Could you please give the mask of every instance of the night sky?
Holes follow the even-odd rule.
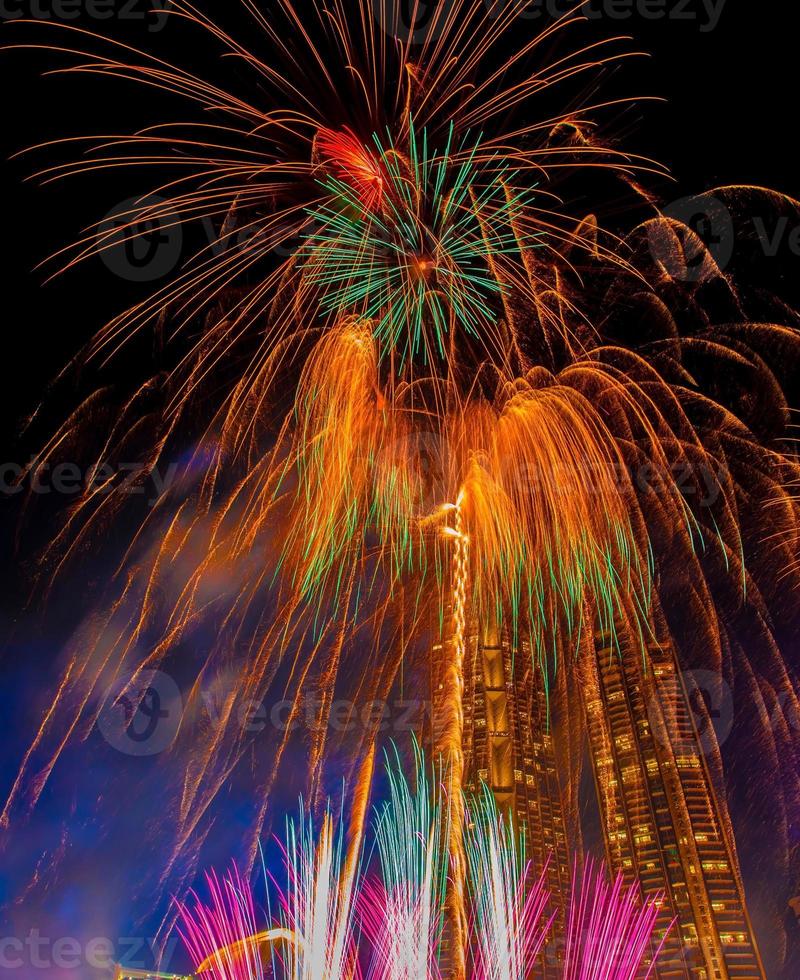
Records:
[[[25,464],[33,446],[22,432],[25,419],[43,402],[42,418],[59,418],[64,392],[46,396],[47,386],[66,362],[108,318],[141,295],[142,285],[123,281],[98,259],[47,286],[33,266],[130,193],[112,177],[95,177],[43,188],[25,178],[38,166],[59,158],[48,155],[8,160],[20,148],[58,136],[126,129],[158,121],[156,100],[141,100],[137,90],[79,79],[42,79],[39,72],[53,62],[40,52],[6,52],[0,59],[5,99],[0,154],[3,177],[3,254],[5,404],[2,416],[3,462]],[[710,30],[708,5],[690,0],[691,19],[647,19],[640,13],[597,28],[634,36],[636,46],[653,57],[623,63],[612,82],[630,94],[664,97],[665,102],[642,103],[618,120],[628,148],[659,159],[671,168],[677,183],[658,188],[665,201],[728,183],[758,183],[800,197],[796,110],[800,10],[789,0],[754,3],[729,0],[718,10],[719,22]],[[15,813],[9,832],[0,832],[0,917],[2,935],[26,937],[33,928],[48,938],[44,960],[57,937],[75,937],[85,951],[91,939],[107,937],[129,964],[152,965],[147,939],[155,936],[171,892],[181,879],[169,878],[154,907],[151,896],[166,857],[158,833],[162,805],[158,788],[182,776],[174,761],[121,754],[95,729],[67,748],[32,814]],[[51,492],[20,534],[20,497],[0,490],[3,571],[0,646],[0,799],[5,800],[40,717],[50,704],[66,648],[92,608],[92,598],[110,568],[103,555],[89,556],[84,575],[63,585],[49,603],[30,597],[35,555],[63,516],[64,496]],[[232,859],[252,815],[246,780],[238,779],[222,795],[201,863],[222,868]],[[149,31],[145,20],[116,19],[88,25],[202,67],[210,52],[187,55],[181,24],[168,22],[162,31]],[[70,980],[105,976],[85,964],[71,971],[47,967],[9,971],[9,977]],[[32,7],[28,0],[0,4],[0,18]],[[292,807],[296,788],[284,784],[278,791],[282,807]],[[17,26],[2,24],[0,43],[13,44]],[[169,968],[185,966],[176,951]]]

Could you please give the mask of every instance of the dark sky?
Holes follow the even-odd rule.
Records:
[[[800,177],[796,164],[796,112],[798,5],[785,0],[754,4],[736,0],[647,0],[656,14],[663,9],[680,10],[682,18],[644,19],[633,0],[616,0],[620,14],[635,10],[629,18],[597,20],[597,31],[633,35],[635,47],[651,53],[650,59],[623,64],[620,86],[627,94],[663,97],[665,104],[649,103],[626,116],[626,145],[666,163],[679,181],[676,196],[734,182],[763,184],[800,197]],[[4,293],[10,326],[5,360],[15,368],[4,389],[3,433],[11,436],[18,421],[38,403],[43,386],[90,335],[135,292],[120,295],[121,282],[98,261],[86,275],[77,274],[40,290],[44,274],[32,271],[37,262],[73,237],[88,219],[96,219],[119,200],[119,186],[102,178],[45,188],[22,182],[36,166],[55,161],[41,156],[6,162],[11,153],[38,142],[68,134],[91,133],[120,124],[120,104],[111,100],[117,92],[108,85],[74,79],[40,79],[37,68],[47,66],[48,56],[30,52],[5,53],[0,63],[6,96],[0,148],[3,183],[3,218],[7,233],[2,245]],[[142,20],[88,22],[89,26],[115,35],[169,55],[181,51],[182,25],[168,22],[161,32],[149,33]],[[139,102],[129,91],[122,108],[123,121],[152,122],[153,101]],[[22,34],[18,26],[3,25],[2,38],[9,45]],[[5,0],[12,13],[30,6],[35,0]],[[139,14],[147,0],[114,0],[120,9],[129,4]],[[43,10],[60,0],[38,0]],[[711,4],[719,15],[707,13]]]
[[[647,8],[654,13],[666,8],[687,16],[649,19],[636,12],[628,19],[602,23],[602,29],[630,35],[653,57],[624,66],[623,86],[629,93],[664,97],[664,104],[645,104],[625,117],[629,147],[667,163],[678,180],[674,197],[734,182],[765,184],[800,198],[800,171],[797,167],[797,120],[799,5],[791,0],[727,0],[726,4],[652,0]],[[126,195],[107,179],[43,188],[23,180],[42,158],[7,161],[11,153],[33,143],[66,134],[89,133],[125,124],[146,124],[158,119],[156,103],[114,102],[105,84],[38,77],[49,58],[38,53],[8,52],[0,58],[4,110],[0,141],[2,176],[2,263],[5,312],[2,461],[25,462],[17,436],[21,422],[41,400],[46,384],[79,347],[108,317],[138,296],[135,287],[121,283],[100,261],[42,289],[43,273],[32,271],[35,264]],[[15,502],[0,495],[4,586],[1,625],[8,638],[0,653],[0,717],[7,734],[0,740],[0,798],[14,777],[33,716],[47,704],[48,684],[53,680],[52,651],[59,646],[60,620],[40,611],[20,612],[25,579],[25,555],[13,557],[9,544]],[[158,859],[138,830],[158,816],[158,799],[138,802],[145,816],[130,820],[123,830],[130,847],[121,852],[99,847],[82,880],[60,881],[49,905],[52,928],[82,928],[82,935],[118,935],[127,928],[148,935],[153,922],[134,926],[121,907],[126,887],[136,882],[136,864]],[[43,801],[43,816],[0,851],[0,902],[17,894],[45,848],[52,848],[67,808],[76,831],[76,847],[93,848],[98,830],[92,819],[93,797],[76,797],[69,767]],[[186,54],[180,25],[168,23],[160,34],[149,33],[142,20],[85,23],[163,52]],[[0,6],[0,17],[22,10],[52,11],[49,1],[8,0]],[[111,776],[109,759],[97,758],[91,762],[98,797]],[[107,899],[86,903],[83,893],[101,876],[109,879]],[[223,816],[235,830],[240,816],[234,792]],[[0,26],[0,43],[14,43],[17,26]],[[77,751],[66,762],[75,772],[87,766]],[[65,980],[94,974],[64,972],[51,974]],[[24,927],[19,910],[12,913],[13,929]],[[87,907],[97,919],[86,923]],[[144,10],[144,0],[129,7]],[[232,0],[217,0],[220,9]]]

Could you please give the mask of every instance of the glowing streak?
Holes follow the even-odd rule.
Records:
[[[524,834],[517,835],[511,817],[499,814],[493,794],[485,785],[478,798],[469,804],[466,834],[472,919],[471,937],[472,977],[476,980],[524,980],[534,974],[534,960],[539,955],[555,916],[554,911],[548,920],[543,918],[549,895],[546,888],[547,864],[535,877],[524,856],[525,846]]]
[[[257,931],[252,891],[235,870],[221,883],[213,874],[207,876],[211,904],[180,905],[181,932],[199,976],[212,980],[262,980],[275,975],[287,980],[440,980],[442,960],[455,972],[453,934],[445,928],[450,896],[457,885],[452,872],[454,797],[442,778],[429,783],[421,750],[415,745],[416,772],[413,786],[404,773],[397,750],[387,760],[388,800],[376,809],[373,827],[375,850],[367,849],[366,865],[376,856],[376,874],[367,873],[360,861],[354,873],[346,867],[342,845],[345,836],[328,811],[318,837],[303,814],[299,830],[289,821],[283,853],[288,880],[285,889],[278,889],[280,923],[267,910],[268,928]],[[465,854],[464,881],[469,924],[465,950],[473,980],[525,980],[536,972],[538,959],[555,916],[545,917],[547,864],[534,875],[525,857],[525,836],[516,832],[510,815],[501,815],[491,791],[485,785],[475,799],[461,799],[461,814],[466,817],[458,845]],[[567,928],[563,977],[567,980],[635,980],[649,955],[655,960],[663,944],[652,939],[659,908],[658,897],[641,904],[635,890],[624,891],[621,875],[611,884],[590,864],[581,878],[575,870]]]
[[[377,813],[375,834],[381,874],[379,881],[370,880],[365,883],[360,904],[362,924],[373,953],[368,980],[437,980],[439,972],[437,963],[443,927],[443,905],[447,881],[447,828],[451,800],[444,801],[440,782],[431,787],[426,778],[423,756],[416,748],[416,786],[412,788],[402,770],[398,754],[387,765],[390,798]]]
[[[385,178],[380,164],[374,153],[370,152],[349,129],[338,131],[322,128],[316,136],[316,146],[331,166],[335,178],[354,188],[364,209],[371,211],[380,206],[383,196]]]
[[[251,955],[253,951],[259,951],[259,958],[262,964],[266,964],[268,955],[272,947],[280,943],[295,944],[298,938],[290,931],[282,928],[274,928],[236,941],[229,946],[217,949],[205,960],[195,967],[195,972],[200,975],[208,972],[215,980],[229,977],[229,973],[219,974],[219,962],[234,963],[243,960],[247,961]]]
[[[326,811],[317,841],[311,820],[301,813],[299,825],[290,822],[287,827],[285,858],[288,884],[282,894],[282,928],[296,937],[296,941],[286,949],[282,964],[284,980],[351,980],[356,970],[354,927],[356,884],[353,874],[346,874],[342,832],[336,830],[332,814]]]
[[[469,596],[469,568],[470,540],[465,532],[462,506],[464,494],[460,492],[453,511],[454,527],[446,529],[454,542],[452,564],[452,633],[445,641],[451,652],[441,676],[438,706],[440,714],[434,723],[438,730],[438,743],[436,749],[446,770],[451,810],[449,845],[451,876],[448,892],[449,960],[450,976],[455,980],[462,980],[466,975],[467,924],[465,885],[466,877],[466,857],[464,844],[465,812],[463,793],[464,762],[463,723],[464,666],[466,658],[466,638]]]
[[[630,888],[626,893],[622,873],[618,874],[613,883],[608,884],[602,866],[596,867],[589,861],[580,879],[576,865],[573,874],[572,897],[568,916],[563,980],[634,980],[635,976],[647,980],[653,973],[658,955],[669,931],[651,946],[661,899],[657,896],[640,903],[638,888]],[[640,973],[648,956],[653,956],[644,973]]]
[[[604,416],[581,390],[540,371],[507,383],[494,406],[478,399],[437,419],[436,445],[442,449],[442,493],[459,502],[430,510],[427,469],[418,447],[432,425],[429,412],[416,412],[403,395],[381,388],[377,344],[366,323],[347,321],[324,335],[308,359],[297,396],[297,427],[288,461],[297,460],[297,487],[286,540],[284,566],[303,596],[319,601],[325,594],[338,603],[353,568],[372,563],[384,574],[373,579],[385,596],[406,583],[422,598],[432,583],[441,597],[451,588],[468,590],[469,595],[451,595],[449,616],[458,617],[454,636],[459,636],[469,603],[479,615],[507,615],[514,633],[526,627],[536,659],[544,666],[545,637],[562,621],[570,632],[582,620],[588,599],[602,625],[613,624],[625,594],[635,603],[645,636],[650,594],[650,551],[646,531],[634,526],[631,508],[634,495],[622,452]],[[652,456],[666,467],[657,437],[639,404],[648,395],[592,363],[571,368],[576,380],[594,387],[651,441]],[[453,567],[452,585],[448,588],[443,571]],[[686,519],[676,498],[676,520]]]
[[[370,322],[383,354],[395,354],[398,372],[409,358],[420,357],[424,363],[450,360],[448,337],[457,327],[468,337],[475,337],[487,351],[501,347],[492,297],[503,293],[506,281],[522,279],[518,240],[513,227],[529,200],[530,192],[516,192],[510,187],[514,177],[507,164],[491,156],[480,164],[480,141],[469,144],[465,136],[456,146],[455,127],[451,122],[445,147],[441,151],[429,146],[427,130],[418,134],[412,120],[409,127],[407,156],[391,141],[375,135],[374,140],[384,179],[381,183],[380,210],[373,194],[365,206],[364,178],[360,174],[350,181],[332,177],[322,184],[328,202],[307,212],[317,230],[310,234],[301,260],[308,284],[318,289],[317,305],[333,320],[354,315]],[[535,239],[529,235],[527,245],[532,248]],[[335,141],[325,136],[326,147]]]
[[[46,169],[45,180],[104,170],[155,169],[157,204],[141,194],[111,231],[102,221],[59,257],[65,269],[119,246],[120,240],[199,221],[220,227],[218,247],[204,248],[153,293],[109,323],[90,344],[86,358],[110,359],[140,331],[163,324],[171,341],[194,336],[166,377],[145,381],[114,413],[91,471],[101,472],[147,438],[146,469],[153,473],[203,417],[197,457],[153,510],[121,563],[120,596],[69,664],[3,807],[0,826],[38,799],[69,740],[89,725],[107,672],[158,664],[208,611],[210,595],[226,624],[207,660],[242,641],[277,572],[263,567],[276,533],[283,539],[276,621],[248,641],[223,724],[200,749],[189,735],[192,766],[180,799],[174,858],[197,837],[199,821],[248,749],[233,723],[235,698],[265,694],[291,645],[298,651],[291,676],[300,688],[327,654],[324,599],[339,617],[333,633],[344,636],[351,572],[360,576],[353,589],[378,623],[413,608],[402,628],[411,635],[444,594],[451,546],[425,508],[417,436],[429,431],[447,447],[444,500],[466,487],[462,520],[469,538],[470,592],[479,612],[491,606],[527,631],[540,665],[552,636],[579,634],[585,614],[613,633],[622,605],[637,607],[629,630],[639,641],[650,627],[651,559],[694,600],[704,653],[718,670],[733,645],[723,599],[694,552],[704,532],[764,624],[770,623],[771,565],[797,578],[797,461],[776,437],[766,450],[758,441],[763,405],[776,420],[787,414],[780,371],[768,366],[798,346],[795,327],[747,323],[745,306],[705,249],[697,268],[742,311],[735,326],[712,326],[697,289],[688,297],[676,271],[686,267],[678,221],[661,216],[630,176],[652,166],[595,141],[593,106],[573,104],[543,120],[528,102],[563,81],[586,77],[610,62],[603,42],[570,52],[553,65],[533,56],[580,17],[568,15],[516,46],[512,35],[526,0],[494,7],[469,0],[437,5],[432,29],[411,64],[409,45],[387,43],[386,22],[400,28],[402,3],[362,0],[351,18],[342,3],[311,5],[308,24],[286,0],[265,16],[256,0],[244,0],[271,47],[263,61],[185,0],[172,0],[176,19],[201,29],[255,77],[251,103],[190,71],[70,25],[52,25],[67,40],[68,71],[124,80],[186,100],[195,120],[95,138],[76,162]],[[548,211],[529,177],[579,176],[587,168],[603,168],[636,189],[654,216],[618,249],[593,215],[572,215],[553,197]],[[79,497],[50,551],[60,572],[129,501],[112,479]],[[599,338],[600,295],[617,297],[636,314],[657,307],[638,353]],[[110,409],[100,391],[75,410],[45,445],[32,468],[50,463]],[[759,381],[739,419],[696,380],[744,363]],[[714,488],[714,509],[697,507],[670,474],[683,471],[729,474]],[[776,695],[798,704],[769,625],[762,636],[774,649]],[[658,494],[627,481],[630,462],[668,476]],[[281,427],[287,372],[304,368],[294,415]],[[775,514],[768,558],[746,569],[745,556],[763,552],[764,513]],[[332,132],[321,105],[329,102],[355,129]],[[303,255],[276,261],[276,250],[309,233]],[[603,293],[586,288],[581,263],[596,262]],[[429,375],[422,374],[404,352],[428,357]],[[265,453],[274,422],[281,430],[276,453]],[[374,640],[391,672],[392,660],[375,629]],[[158,544],[140,560],[142,542],[155,535]],[[307,226],[313,215],[324,218],[317,236]],[[164,404],[154,410],[152,396],[164,388]],[[165,617],[160,599],[177,593]],[[342,99],[342,74],[354,81]]]
[[[205,877],[211,900],[210,906],[202,904],[196,894],[192,892],[193,908],[179,902],[180,925],[179,931],[198,972],[213,980],[262,980],[265,976],[261,953],[262,939],[258,929],[252,892],[247,883],[235,869],[221,882],[213,872]]]

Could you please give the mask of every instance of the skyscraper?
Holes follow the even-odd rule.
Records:
[[[671,644],[650,643],[644,655],[638,648],[619,650],[610,634],[600,630],[575,659],[573,675],[584,711],[582,716],[609,872],[621,871],[628,885],[638,883],[644,896],[662,896],[656,932],[658,940],[670,929],[653,974],[660,980],[763,980],[765,974],[751,925],[723,793],[717,791],[691,700],[698,692],[688,689]],[[469,628],[464,669],[463,715],[464,785],[471,792],[485,784],[492,790],[501,811],[510,814],[525,835],[527,854],[538,872],[547,864],[547,882],[556,919],[554,937],[533,976],[546,980],[559,976],[558,941],[563,934],[563,911],[568,904],[572,862],[581,858],[581,843],[565,809],[564,785],[576,775],[558,772],[557,738],[565,732],[551,723],[542,675],[525,643],[513,645],[508,629],[490,621]]]
[[[563,932],[563,911],[567,903],[571,873],[569,849],[553,737],[548,723],[547,706],[541,673],[535,668],[530,652],[524,644],[515,649],[506,630],[491,621],[473,629],[468,645],[469,662],[465,671],[464,720],[465,782],[468,790],[476,791],[482,782],[491,789],[501,811],[512,815],[517,826],[525,835],[527,854],[537,875],[546,864],[551,911],[556,911],[555,935]],[[537,976],[548,978],[558,976],[557,963],[550,945],[544,952]]]
[[[685,684],[671,645],[650,644],[646,658],[632,650],[621,656],[608,633],[597,632],[594,657],[583,657],[579,666],[591,758],[608,861],[612,870],[621,870],[630,882],[639,881],[645,895],[664,894],[658,928],[665,929],[674,917],[678,920],[658,961],[656,975],[660,978],[692,978],[696,980],[756,980],[765,976],[747,912],[742,882],[725,806],[715,789]]]

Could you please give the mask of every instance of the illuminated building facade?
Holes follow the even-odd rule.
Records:
[[[657,964],[656,977],[701,980],[760,980],[765,976],[746,908],[744,892],[726,813],[720,805],[684,682],[671,646],[651,644],[646,662],[635,650],[621,656],[607,633],[595,636],[596,657],[582,658],[580,684],[583,695],[590,750],[608,862],[612,869],[621,870],[630,882],[639,881],[645,895],[665,894],[658,926],[661,934],[675,917],[677,922]]]
[[[571,866],[553,738],[547,722],[547,706],[540,672],[534,669],[529,649],[515,650],[505,631],[491,623],[472,633],[467,649],[470,661],[465,672],[464,721],[465,781],[468,790],[476,791],[482,782],[490,787],[502,812],[510,813],[525,836],[527,854],[537,875],[547,862],[547,880],[552,910],[557,912],[556,935],[563,933],[563,911],[568,901]],[[549,978],[559,976],[552,946],[545,950],[537,976]]]
[[[628,885],[638,883],[645,896],[663,896],[656,931],[658,940],[673,924],[652,975],[660,980],[764,980],[765,974],[747,911],[735,847],[722,794],[716,792],[692,704],[671,645],[651,643],[645,659],[639,650],[618,650],[610,635],[596,633],[593,657],[590,650],[576,659],[576,673],[608,867],[613,872],[622,871]],[[554,935],[563,936],[563,909],[568,906],[572,861],[582,854],[576,828],[567,820],[555,741],[560,729],[548,725],[548,708],[541,675],[524,643],[517,651],[505,630],[493,624],[472,627],[466,645],[463,703],[465,786],[471,792],[486,784],[492,791],[502,811],[510,814],[525,833],[527,854],[539,871],[549,859],[547,881],[556,918]],[[533,977],[549,980],[560,975],[557,946],[549,945]]]

